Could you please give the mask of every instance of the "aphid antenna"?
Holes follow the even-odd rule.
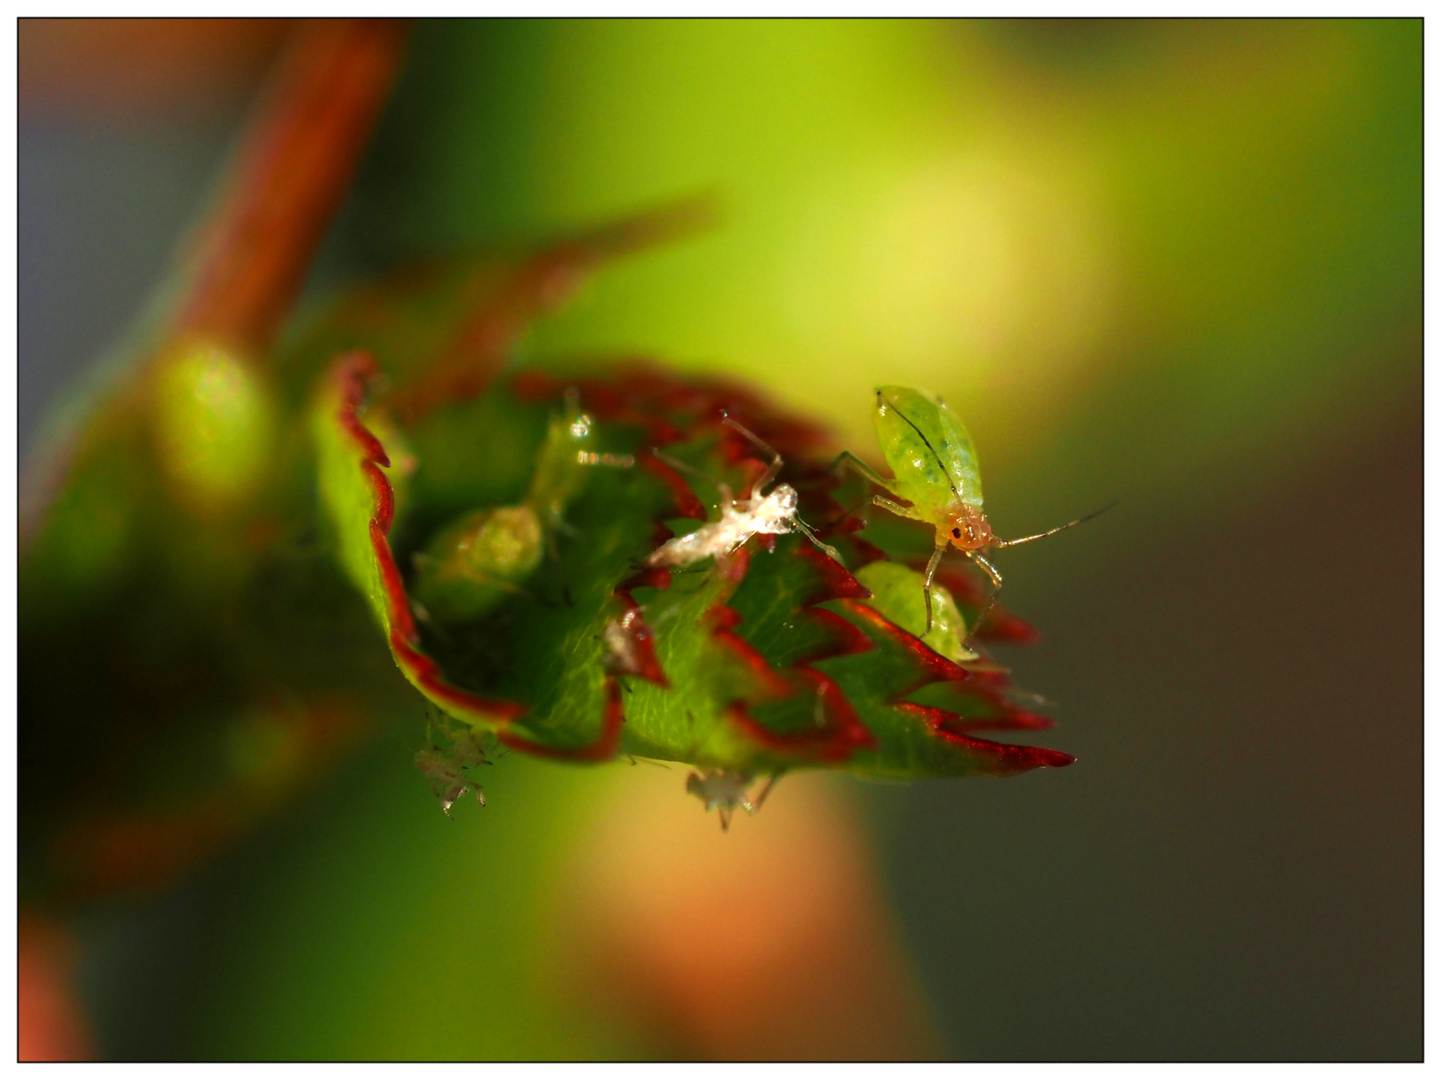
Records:
[[[1116,506],[1121,500],[1117,499],[1094,511],[1082,517],[1051,529],[1044,532],[1012,540],[995,540],[989,546],[999,548],[1008,548],[1045,538],[1092,520]]]
[[[728,412],[721,410],[722,423],[732,428],[741,434],[760,450],[771,457],[770,466],[751,487],[747,497],[755,496],[773,481],[783,465],[783,459],[780,453],[745,426],[730,416]]]
[[[436,723],[435,714],[436,710],[433,703],[427,702],[427,707],[424,715],[426,727],[426,732],[422,749],[429,747],[434,747],[433,731]],[[395,728],[395,735],[407,752],[413,754],[421,752],[411,747],[406,731],[402,728]]]
[[[751,486],[749,498],[757,495],[774,480],[783,464],[782,455],[748,428],[722,410],[722,422],[740,433],[766,454],[771,455],[771,462],[764,474]],[[840,555],[837,549],[821,541],[814,531],[796,515],[794,522],[797,528],[808,540],[834,560],[840,563]]]
[[[836,529],[842,524],[854,515],[859,516],[857,511],[872,504],[870,498],[866,496],[863,500],[844,510],[841,515],[828,525],[827,527],[831,529]]]
[[[725,486],[718,478],[658,448],[653,448],[650,454],[670,467],[698,478],[718,487]]]
[[[1014,688],[1010,688],[1009,695],[1013,699],[1025,701],[1031,704],[1043,707],[1057,707],[1060,703],[1039,693]]]
[[[434,733],[438,730],[448,736],[454,725],[454,719],[433,702],[427,701],[425,710],[426,732],[427,741],[431,746],[439,748],[434,739]]]

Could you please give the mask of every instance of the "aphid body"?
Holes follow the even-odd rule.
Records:
[[[707,558],[731,553],[756,535],[777,535],[800,531],[814,544],[833,558],[840,558],[835,549],[821,542],[797,516],[798,496],[796,489],[788,484],[777,484],[769,494],[761,494],[774,479],[783,464],[781,456],[746,428],[727,417],[724,421],[773,457],[766,471],[751,487],[749,497],[735,500],[726,484],[721,484],[720,519],[702,526],[690,533],[667,541],[647,556],[645,566],[670,568],[687,566]]]
[[[873,421],[886,461],[895,476],[885,487],[911,504],[909,516],[936,526],[938,547],[950,543],[962,550],[976,550],[996,540],[983,512],[983,495],[978,459],[968,430],[940,398],[922,389],[890,386],[878,389]]]
[[[932,582],[942,556],[952,545],[984,570],[998,592],[1003,581],[994,567],[980,554],[981,548],[1013,546],[1048,536],[1089,519],[1093,514],[1036,535],[1010,540],[998,540],[985,516],[978,459],[968,430],[940,397],[921,389],[897,386],[878,387],[872,419],[882,450],[894,477],[884,478],[848,451],[842,452],[833,466],[847,465],[909,505],[879,495],[874,497],[875,504],[897,515],[929,524],[935,529],[935,546],[923,580],[926,615],[924,637],[933,627]]]
[[[755,535],[779,535],[794,531],[798,498],[796,490],[788,484],[778,484],[769,495],[737,500],[732,498],[728,489],[722,486],[721,518],[690,533],[667,541],[649,555],[645,561],[650,567],[680,567],[734,551]]]
[[[775,782],[777,775],[770,776],[753,796],[748,793],[754,778],[749,774],[708,768],[702,773],[690,773],[685,790],[701,799],[707,811],[716,808],[723,831],[727,831],[734,810],[738,808],[752,815],[759,811]]]

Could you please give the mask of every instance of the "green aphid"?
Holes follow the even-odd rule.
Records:
[[[629,467],[635,463],[631,456],[595,452],[593,419],[581,411],[574,395],[569,395],[565,412],[552,418],[539,454],[529,490],[521,505],[471,510],[440,531],[424,550],[414,556],[415,578],[411,592],[426,617],[442,623],[465,622],[484,614],[508,597],[525,591],[524,584],[539,567],[547,551],[556,559],[555,532],[567,530],[563,510],[583,487],[586,468],[598,466]]]
[[[902,629],[919,637],[926,633],[928,615],[924,603],[923,576],[917,571],[897,562],[877,561],[860,568],[854,575],[873,595],[865,603]],[[949,590],[938,584],[933,587],[934,621],[926,641],[935,652],[957,663],[971,662],[980,658],[964,646],[967,635],[965,622]]]
[[[873,503],[897,515],[929,524],[935,528],[935,547],[922,582],[926,616],[923,638],[933,630],[932,582],[943,553],[952,545],[985,570],[997,593],[1003,584],[1000,574],[980,553],[981,549],[1010,547],[1046,537],[1090,519],[1102,510],[1039,534],[1012,540],[999,540],[984,515],[981,480],[976,452],[967,429],[938,396],[921,389],[896,386],[878,387],[873,420],[882,451],[894,477],[884,478],[849,451],[843,451],[831,467],[849,466],[905,503],[877,495]],[[975,623],[979,624],[995,596],[995,592]]]
[[[491,508],[469,512],[441,531],[422,553],[415,555],[416,578],[411,592],[428,616],[443,623],[464,621],[484,613],[508,596],[517,593],[542,562],[545,542],[540,517],[530,505]]]

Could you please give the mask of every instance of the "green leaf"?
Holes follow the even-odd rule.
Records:
[[[322,383],[313,413],[324,500],[335,530],[337,556],[367,599],[405,677],[446,714],[517,749],[546,756],[596,761],[622,754],[682,762],[734,778],[742,798],[745,778],[815,765],[889,777],[1010,773],[1071,762],[1066,754],[975,739],[970,728],[1044,726],[1009,700],[1003,672],[980,661],[968,669],[933,650],[886,615],[910,624],[920,597],[902,599],[899,591],[917,575],[854,535],[857,525],[830,496],[837,484],[818,463],[821,433],[737,386],[632,367],[570,379],[538,371],[520,372],[477,397],[427,409],[401,433],[379,397],[368,405],[366,383],[381,373],[371,357],[358,355],[340,360]],[[501,600],[473,617],[438,620],[412,603],[415,555],[458,534],[446,523],[507,504],[539,505],[516,460],[557,460],[548,449],[573,415],[607,465],[577,469],[546,520],[546,556],[529,577],[508,580]],[[886,590],[878,599],[851,572],[800,535],[754,536],[735,550],[669,570],[646,566],[645,560],[667,537],[719,517],[722,485],[744,498],[769,462],[725,417],[740,421],[783,455],[779,479],[800,492],[800,516],[841,544],[844,559]],[[954,625],[948,652],[965,661]]]

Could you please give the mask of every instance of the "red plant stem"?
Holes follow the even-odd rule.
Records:
[[[318,244],[349,187],[353,173],[399,67],[404,45],[404,23],[342,20],[302,24],[287,49],[270,86],[257,108],[214,204],[197,231],[180,277],[179,296],[156,351],[183,337],[196,334],[238,349],[254,362],[262,358],[299,289]],[[23,464],[19,494],[19,541],[22,558],[38,531],[51,500],[68,473],[90,408],[65,419],[48,431]]]
[[[213,212],[201,229],[187,265],[187,285],[173,325],[173,336],[202,334],[255,354],[264,354],[293,301],[320,241],[348,189],[356,167],[399,68],[404,42],[404,24],[390,21],[329,20],[303,24],[295,34],[247,130]]]

